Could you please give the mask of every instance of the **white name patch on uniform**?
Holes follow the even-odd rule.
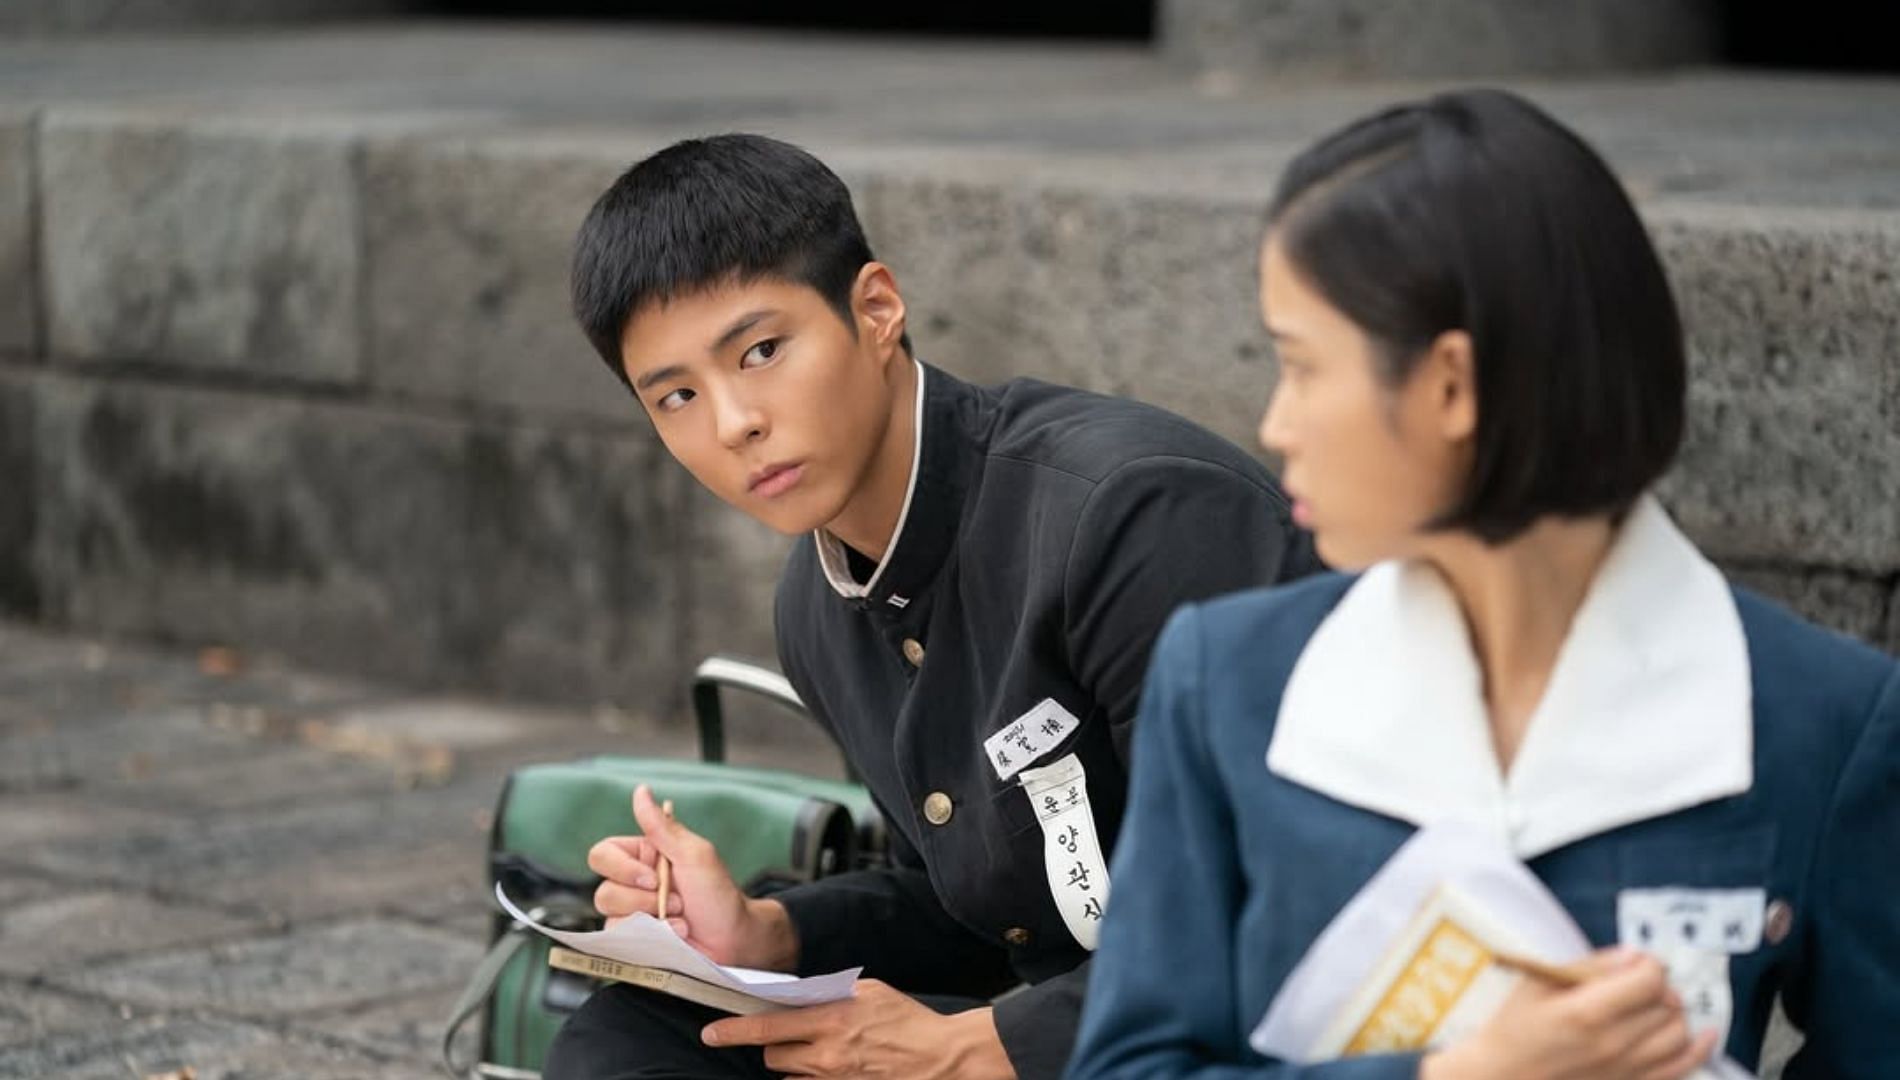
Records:
[[[1667,968],[1670,985],[1681,997],[1691,1031],[1714,1030],[1725,1040],[1732,1020],[1733,998],[1729,975],[1729,956],[1756,950],[1762,942],[1767,891],[1759,888],[1721,889],[1660,888],[1623,890],[1617,895],[1618,942],[1655,955]]]
[[[1718,889],[1658,888],[1621,890],[1617,895],[1618,937],[1622,944],[1657,953],[1686,947],[1730,954],[1752,952],[1761,945],[1767,901],[1765,888]]]
[[[984,748],[1000,780],[1008,780],[1037,758],[1051,750],[1079,725],[1080,720],[1052,698],[1047,698],[984,741]]]
[[[1045,867],[1052,898],[1073,938],[1085,949],[1095,950],[1109,892],[1109,880],[1087,794],[1085,770],[1076,755],[1070,754],[1047,766],[1022,771],[1019,782],[1032,804],[1044,835]]]

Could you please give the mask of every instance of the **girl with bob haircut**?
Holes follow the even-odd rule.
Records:
[[[1262,252],[1261,310],[1283,367],[1259,436],[1285,459],[1284,483],[1326,562],[1347,572],[1185,607],[1173,616],[1154,653],[1135,737],[1133,787],[1071,1077],[1402,1078],[1683,1077],[1720,1054],[1753,1069],[1776,995],[1806,1038],[1786,1077],[1900,1077],[1900,672],[1892,659],[1729,585],[1648,493],[1676,453],[1684,425],[1685,348],[1670,285],[1642,224],[1611,170],[1574,134],[1520,97],[1471,90],[1392,108],[1330,135],[1290,164],[1272,201]],[[1254,1050],[1248,1037],[1316,937],[1417,829],[1446,822],[1479,828],[1526,865],[1595,945],[1574,986],[1527,976],[1476,1032],[1428,1053],[1378,1054],[1296,1065]],[[1728,999],[1727,1023],[1690,1024],[1684,987],[1619,924],[1619,906],[1656,896],[1721,904],[1729,917],[1694,1002]]]

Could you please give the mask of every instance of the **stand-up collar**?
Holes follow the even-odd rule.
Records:
[[[892,540],[869,580],[860,584],[851,572],[846,546],[822,527],[813,533],[820,564],[831,587],[840,597],[865,605],[902,609],[929,587],[956,542],[965,496],[980,467],[988,441],[991,412],[980,390],[918,361],[912,465],[906,495]]]

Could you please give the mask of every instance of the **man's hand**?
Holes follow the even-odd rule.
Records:
[[[608,837],[590,848],[587,865],[604,879],[595,892],[595,906],[612,921],[641,912],[654,915],[657,902],[659,856],[671,861],[671,887],[666,920],[681,938],[717,963],[786,972],[797,965],[797,936],[782,905],[775,901],[750,899],[739,889],[711,843],[665,815],[646,785],[640,785],[633,795],[633,813],[644,835]]]
[[[1468,1039],[1426,1057],[1420,1072],[1421,1080],[1610,1080],[1679,1080],[1695,1071],[1712,1053],[1717,1033],[1690,1034],[1680,1000],[1668,985],[1664,969],[1656,959],[1625,948],[1598,951],[1584,962],[1590,976],[1573,988],[1559,988],[1527,976],[1485,1026]]]
[[[997,1034],[989,1007],[942,1015],[877,980],[859,980],[852,999],[810,1007],[721,1020],[707,1026],[701,1036],[711,1046],[762,1046],[766,1066],[774,1072],[794,1077],[849,1078],[911,1080],[1014,1080],[1015,1074]]]

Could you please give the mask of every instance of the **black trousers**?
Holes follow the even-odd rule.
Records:
[[[699,1034],[705,1025],[730,1014],[675,997],[616,982],[597,991],[562,1027],[544,1063],[543,1080],[765,1080],[777,1076],[765,1067],[761,1047],[715,1048],[704,1045]],[[917,1000],[940,1013],[949,1014],[989,1004],[981,1000],[942,996],[920,996]]]

